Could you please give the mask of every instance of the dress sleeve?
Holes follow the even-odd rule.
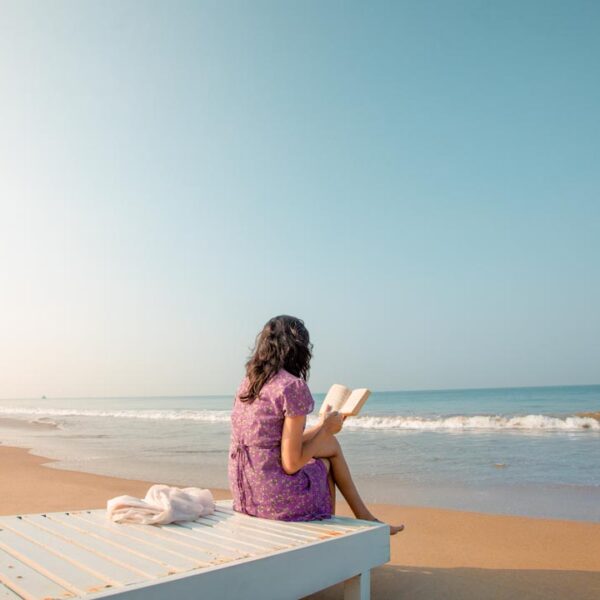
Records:
[[[307,384],[303,379],[297,379],[284,388],[283,393],[283,414],[290,417],[305,415],[311,412],[314,407],[314,401]]]

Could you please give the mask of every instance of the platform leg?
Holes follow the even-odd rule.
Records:
[[[345,581],[344,584],[344,600],[369,600],[370,596],[370,569],[360,574]]]

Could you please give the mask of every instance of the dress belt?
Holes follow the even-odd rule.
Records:
[[[236,482],[238,489],[241,507],[245,511],[247,510],[246,497],[246,486],[244,486],[244,471],[247,466],[252,466],[249,450],[250,447],[254,448],[269,449],[280,447],[280,443],[276,443],[268,445],[251,444],[247,444],[239,440],[233,440],[232,445],[233,449],[230,454],[231,459],[236,459]],[[246,481],[249,491],[252,496],[251,487]]]

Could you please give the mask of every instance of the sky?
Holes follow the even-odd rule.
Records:
[[[309,386],[317,393],[335,382],[378,390],[521,386],[600,383],[600,4],[592,1],[435,1],[359,2],[281,1],[169,2],[0,0],[0,397],[231,394],[237,387],[257,333],[271,316],[284,313],[303,318],[315,344]]]

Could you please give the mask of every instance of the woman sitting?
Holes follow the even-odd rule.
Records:
[[[339,489],[356,517],[365,520],[377,521],[362,499],[354,483],[336,435],[342,428],[344,418],[335,411],[328,410],[316,426],[306,429],[306,416],[314,409],[314,402],[307,384],[312,348],[308,332],[302,320],[285,315],[270,319],[258,336],[254,350],[246,365],[246,376],[238,388],[231,417],[232,429],[228,474],[236,511],[259,517],[289,521],[303,521],[331,518],[335,510],[335,487]],[[405,527],[390,525],[390,535],[396,534]]]

